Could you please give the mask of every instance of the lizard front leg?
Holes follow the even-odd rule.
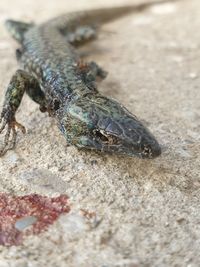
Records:
[[[0,123],[2,124],[0,128],[0,134],[7,128],[4,139],[4,144],[0,151],[0,156],[4,155],[6,152],[14,147],[16,143],[17,132],[16,128],[19,128],[25,134],[25,127],[16,121],[15,116],[17,110],[20,104],[25,91],[26,91],[29,96],[36,102],[40,105],[42,111],[45,107],[45,99],[44,94],[41,90],[38,81],[33,77],[26,72],[22,70],[17,70],[11,80],[6,92],[2,111],[0,117]]]

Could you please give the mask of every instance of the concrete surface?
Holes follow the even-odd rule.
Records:
[[[93,267],[180,266],[195,267],[200,266],[200,150],[200,34],[200,0],[182,0],[178,2],[155,6],[149,10],[139,14],[133,14],[103,27],[98,40],[85,47],[86,53],[90,53],[87,59],[96,61],[109,71],[109,76],[99,87],[100,91],[119,100],[132,112],[144,120],[163,146],[163,155],[152,161],[80,151],[71,146],[67,146],[53,119],[39,112],[37,105],[25,97],[17,115],[18,120],[29,130],[25,136],[20,135],[16,149],[0,159],[0,191],[19,195],[35,193],[52,196],[65,192],[70,198],[72,213],[63,216],[43,234],[26,238],[23,245],[16,247],[0,247],[0,267],[39,267],[43,266],[54,267],[74,266]],[[40,22],[65,11],[135,3],[136,1],[93,0],[65,1],[44,0],[40,2],[31,0],[0,0],[0,90],[2,104],[4,91],[17,66],[14,55],[17,45],[9,36],[3,26],[3,20],[10,18]],[[81,214],[81,209],[95,212],[96,216],[88,219]]]

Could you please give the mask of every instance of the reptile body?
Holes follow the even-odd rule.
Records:
[[[129,111],[116,101],[100,94],[97,89],[96,84],[96,78],[106,78],[106,72],[94,62],[84,63],[81,58],[76,49],[80,45],[96,37],[97,25],[103,23],[130,12],[141,10],[150,5],[148,3],[134,7],[128,7],[99,10],[84,12],[70,13],[51,20],[40,25],[31,24],[10,20],[6,21],[6,25],[11,34],[20,44],[21,48],[16,50],[16,55],[17,59],[20,64],[20,68],[12,78],[6,92],[1,118],[2,123],[0,133],[7,127],[4,145],[0,152],[0,156],[15,146],[17,133],[16,128],[20,128],[25,133],[25,128],[15,120],[15,115],[25,91],[35,101],[39,104],[41,112],[48,111],[50,115],[56,118],[58,125],[65,137],[68,143],[72,144],[80,148],[86,148],[109,152],[124,154],[131,156],[135,155],[144,158],[153,158],[161,154],[161,148],[155,138],[143,124],[133,115]]]

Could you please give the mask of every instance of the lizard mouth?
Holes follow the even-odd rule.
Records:
[[[106,133],[102,130],[94,130],[93,133],[95,136],[95,140],[100,144],[101,148],[102,151],[107,152],[114,152],[120,154],[125,154],[131,156],[136,156],[142,158],[154,158],[160,155],[161,153],[161,149],[158,143],[154,140],[151,145],[149,144],[136,144],[136,145],[129,143],[125,142],[122,140],[113,135],[110,135]]]

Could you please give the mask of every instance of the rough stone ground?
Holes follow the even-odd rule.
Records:
[[[69,195],[72,206],[72,214],[62,216],[48,231],[36,236],[29,236],[21,247],[0,247],[0,267],[38,267],[45,266],[54,267],[75,266],[108,267],[125,266],[129,267],[142,266],[182,266],[193,267],[200,266],[200,148],[200,95],[199,91],[200,77],[200,0],[180,0],[179,2],[156,6],[140,14],[132,14],[103,27],[98,40],[85,47],[86,53],[91,53],[87,58],[95,60],[109,71],[109,76],[99,87],[100,91],[119,100],[131,111],[144,120],[163,146],[163,153],[161,157],[151,161],[79,151],[75,147],[68,146],[57,128],[54,120],[39,112],[37,105],[25,97],[17,115],[19,121],[29,130],[25,136],[20,135],[16,149],[0,159],[0,191],[19,195],[35,193],[52,196],[62,193]],[[99,1],[85,0],[73,1],[69,0],[65,1],[44,0],[40,2],[31,0],[0,0],[0,71],[1,105],[3,100],[4,90],[17,67],[14,55],[14,51],[17,45],[9,36],[3,26],[4,19],[9,18],[40,22],[65,11],[135,3],[136,1]],[[96,213],[96,219],[85,219],[79,209],[85,209]]]

